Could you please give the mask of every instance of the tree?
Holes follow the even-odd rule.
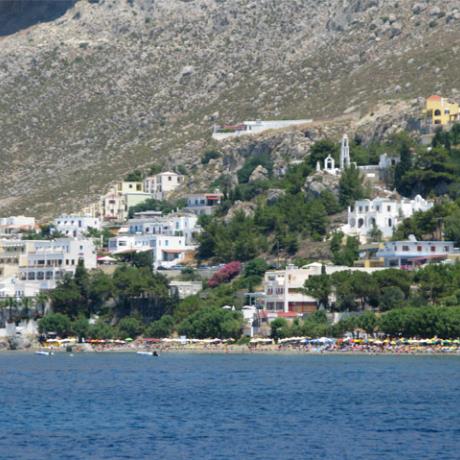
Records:
[[[402,307],[405,296],[403,291],[397,286],[389,286],[383,288],[379,306],[381,311],[386,311],[394,308],[398,308]]]
[[[321,236],[326,234],[327,226],[327,215],[326,210],[324,206],[320,200],[315,200],[310,204],[309,215],[309,220],[310,232],[314,239],[319,239]]]
[[[259,258],[251,260],[247,263],[246,264],[244,270],[244,275],[245,277],[254,276],[263,276],[268,269],[269,267],[265,260],[260,258]]]
[[[271,338],[277,340],[286,336],[286,331],[288,328],[288,323],[286,319],[282,318],[277,318],[272,321],[270,325],[271,327]]]
[[[54,332],[61,337],[65,337],[72,332],[72,325],[70,320],[68,316],[64,314],[60,313],[50,313],[39,320],[39,333],[47,333]]]
[[[88,337],[95,339],[112,339],[115,334],[114,328],[103,322],[99,321],[95,324],[90,326],[88,334]]]
[[[373,334],[378,324],[378,320],[374,312],[368,311],[367,311],[358,317],[357,322],[360,328],[364,329],[368,334]]]
[[[203,303],[202,299],[196,295],[192,295],[194,296],[189,296],[179,302],[179,303],[174,310],[174,318],[177,323],[179,323],[184,320],[188,317],[192,315],[200,309]]]
[[[132,317],[125,317],[119,321],[117,326],[118,330],[118,335],[122,338],[131,338],[139,336],[143,331],[143,326],[141,322],[138,318]]]
[[[456,209],[456,210],[446,217],[445,222],[444,234],[447,240],[454,241],[456,245],[460,245],[460,209]]]
[[[366,192],[362,183],[362,178],[358,169],[352,164],[351,166],[343,171],[342,172],[339,183],[339,201],[342,206],[349,206],[355,201],[366,197]]]
[[[411,196],[411,191],[403,181],[404,175],[412,169],[412,152],[411,150],[413,142],[410,138],[406,137],[399,137],[399,146],[400,162],[396,165],[395,170],[394,184],[399,193],[400,193],[404,196]]]
[[[326,190],[320,193],[320,195],[319,199],[320,199],[328,215],[331,215],[340,212],[342,208],[341,207],[338,201],[336,196],[333,192],[329,190]]]
[[[206,338],[218,338],[222,339],[229,338],[240,338],[243,326],[243,317],[240,312],[228,310],[216,307],[206,307],[199,310],[183,321],[179,324],[178,329],[179,333],[190,337],[203,339]]]
[[[164,315],[158,320],[150,323],[145,330],[144,336],[154,338],[160,338],[169,337],[173,331],[174,325],[174,320],[172,316],[168,315]]]
[[[378,242],[382,241],[383,234],[381,230],[377,227],[375,223],[374,222],[372,228],[368,233],[368,235],[371,241],[374,242]]]
[[[75,283],[79,289],[81,298],[82,306],[83,309],[88,310],[89,299],[90,281],[89,275],[84,265],[84,260],[80,259],[77,265],[74,276]]]
[[[85,317],[81,317],[72,322],[72,330],[75,335],[80,339],[88,337],[89,332],[90,330],[90,326],[88,321]]]
[[[305,281],[304,285],[306,294],[311,296],[318,300],[318,304],[326,309],[330,308],[329,307],[329,298],[332,293],[332,284],[331,277],[326,274],[320,274],[322,275],[311,276]]]
[[[50,293],[51,302],[53,311],[57,313],[62,313],[72,318],[77,318],[81,314],[87,314],[87,307],[81,294],[80,289],[75,280],[71,275],[65,275],[61,283],[52,291]]]
[[[139,182],[143,181],[144,177],[144,175],[141,171],[137,170],[135,170],[126,175],[124,180],[128,182]]]
[[[333,262],[337,265],[341,265],[352,266],[354,261],[359,258],[359,242],[357,238],[353,237],[347,237],[344,245],[343,242],[344,234],[341,232],[335,232],[332,237],[330,243],[330,247],[333,257]]]
[[[90,304],[89,312],[90,314],[98,312],[107,301],[109,299],[113,297],[114,289],[112,278],[101,270],[97,270],[92,273],[90,278],[89,295],[89,306]]]

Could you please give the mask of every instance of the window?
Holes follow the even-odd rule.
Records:
[[[422,252],[422,246],[420,245],[417,246],[417,251],[420,252]]]
[[[387,211],[390,212],[391,212],[391,205],[388,205],[387,207]]]
[[[168,181],[171,181],[172,179],[172,177],[170,176],[168,176]]]
[[[404,252],[408,252],[409,250],[409,246],[405,245],[402,246],[402,251]]]
[[[273,288],[268,288],[267,291],[267,295],[272,295],[273,293]]]
[[[433,252],[436,252],[436,246],[432,245],[430,249],[432,253]]]
[[[449,251],[449,246],[445,246],[444,248],[446,253],[450,252]]]
[[[434,115],[436,116],[440,116],[441,114],[441,110],[437,109],[434,111]]]
[[[392,227],[393,223],[391,218],[389,218],[388,221],[388,226],[391,227]]]

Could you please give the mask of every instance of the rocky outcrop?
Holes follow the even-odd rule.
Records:
[[[333,193],[338,196],[340,176],[336,176],[324,171],[319,171],[307,177],[305,183],[304,188],[305,194],[310,194],[314,196],[318,196],[325,191],[329,191]]]
[[[249,178],[249,182],[254,182],[267,179],[269,174],[267,169],[261,165],[258,165],[253,171],[250,176]]]
[[[211,145],[210,134],[214,123],[236,123],[246,119],[325,118],[371,113],[379,102],[398,99],[407,100],[437,92],[450,96],[458,85],[455,69],[460,67],[460,22],[458,0],[406,1],[349,0],[330,2],[303,0],[284,2],[277,0],[197,0],[186,2],[178,0],[92,0],[77,2],[60,17],[0,38],[0,211],[40,215],[52,212],[77,210],[85,201],[92,201],[108,183],[137,168],[157,164],[167,167],[185,166],[199,187],[208,186],[220,175],[232,174],[251,150],[269,148],[281,166],[306,156],[310,144],[322,130],[290,130],[288,135],[270,134],[270,140],[252,147],[243,139],[225,144],[221,161],[204,169],[202,177],[195,177],[202,154]]]
[[[233,205],[229,210],[224,219],[225,222],[227,223],[231,221],[235,215],[242,212],[247,217],[253,217],[254,213],[257,206],[255,203],[248,202],[236,201]]]

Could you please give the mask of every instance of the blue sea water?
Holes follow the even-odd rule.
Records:
[[[460,356],[405,356],[220,355],[164,354],[159,358],[128,354],[59,354],[49,358],[25,353],[2,353],[0,357],[0,459],[260,459],[460,459],[460,414],[458,400],[460,393]]]

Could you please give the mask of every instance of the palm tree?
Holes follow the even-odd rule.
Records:
[[[40,292],[36,295],[35,300],[35,304],[38,315],[43,316],[45,315],[48,299],[48,295],[42,292]]]

